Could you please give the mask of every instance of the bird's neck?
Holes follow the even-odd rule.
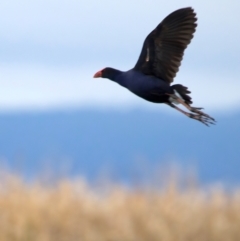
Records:
[[[119,78],[120,76],[123,72],[119,70],[111,68],[109,72],[108,71],[108,75],[107,78],[115,82],[119,82]]]

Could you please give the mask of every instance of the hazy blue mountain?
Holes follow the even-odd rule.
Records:
[[[198,122],[189,119],[178,113],[171,115],[166,113],[145,111],[135,111],[123,112],[85,110],[35,113],[0,114],[0,154],[1,162],[13,169],[18,169],[27,176],[33,176],[40,170],[50,166],[54,171],[66,167],[71,175],[82,174],[90,178],[94,177],[104,170],[109,170],[117,178],[123,179],[131,176],[135,169],[153,169],[169,162],[174,161],[184,168],[191,167],[196,167],[200,178],[203,182],[218,181],[223,181],[227,183],[240,183],[240,113],[228,115],[215,115],[218,122],[216,126],[207,127]]]

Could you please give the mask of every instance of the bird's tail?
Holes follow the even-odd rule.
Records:
[[[172,85],[171,87],[173,90],[175,95],[176,95],[182,99],[183,99],[186,104],[191,105],[192,103],[191,97],[188,94],[192,93],[188,90],[188,88],[182,85],[178,84],[175,85]]]

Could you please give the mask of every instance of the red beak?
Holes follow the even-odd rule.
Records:
[[[102,71],[99,71],[96,73],[95,74],[93,77],[93,78],[97,78],[102,77]]]

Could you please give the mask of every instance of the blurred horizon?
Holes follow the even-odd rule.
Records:
[[[112,176],[121,182],[127,182],[135,172],[139,178],[146,179],[151,177],[151,173],[159,167],[163,167],[174,164],[185,170],[192,169],[198,174],[199,180],[203,185],[219,182],[229,187],[239,185],[240,181],[239,168],[240,151],[239,147],[240,139],[240,112],[227,115],[213,115],[218,122],[215,126],[207,127],[201,123],[188,118],[175,111],[171,114],[167,113],[137,110],[133,111],[87,110],[36,112],[0,114],[0,164],[8,167],[12,170],[19,170],[28,179],[34,179],[40,172],[44,172],[47,166],[54,175],[61,170],[71,177],[80,175],[85,177],[89,180],[93,180],[103,173]]]

